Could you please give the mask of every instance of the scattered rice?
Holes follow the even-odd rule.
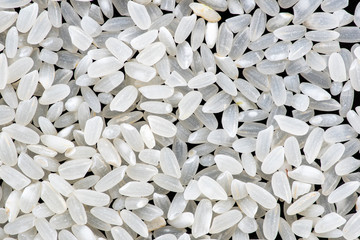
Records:
[[[0,239],[112,239],[116,240],[145,239],[170,240],[209,239],[358,239],[360,235],[359,159],[360,109],[355,102],[360,88],[360,29],[360,3],[348,13],[349,0],[201,0],[195,2],[190,0],[64,1],[0,0],[0,180]]]

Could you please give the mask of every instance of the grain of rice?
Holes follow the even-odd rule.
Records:
[[[255,184],[251,183],[246,183],[246,188],[248,193],[251,198],[265,208],[270,209],[272,209],[276,207],[276,199],[267,191],[261,187]]]
[[[309,130],[309,126],[304,122],[300,120],[293,118],[281,115],[276,115],[274,118],[277,122],[278,123],[281,130],[297,136],[305,135],[308,131]]]
[[[287,210],[287,214],[289,215],[293,215],[302,211],[311,206],[320,196],[321,195],[317,192],[310,192],[297,200],[293,203],[291,204]]]
[[[268,239],[275,239],[278,233],[279,228],[280,214],[280,207],[278,204],[276,207],[268,211],[265,215],[263,224],[263,228],[264,236]]]
[[[294,221],[291,226],[291,230],[297,235],[302,237],[307,238],[309,237],[311,233],[312,225],[313,221],[312,220],[304,219],[299,219],[301,220]]]

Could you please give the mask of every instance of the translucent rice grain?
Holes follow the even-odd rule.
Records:
[[[309,135],[305,143],[304,149],[305,157],[308,163],[312,163],[317,157],[320,151],[323,141],[324,130],[320,128],[314,128]]]
[[[257,40],[264,32],[265,31],[266,19],[266,14],[262,11],[259,9],[255,10],[255,11],[251,20],[250,27],[250,40],[253,41]]]
[[[13,109],[8,106],[4,105],[0,105],[0,110],[1,114],[0,119],[0,124],[3,125],[7,124],[13,121],[16,115]]]
[[[321,168],[322,171],[326,171],[330,169],[337,161],[339,161],[343,154],[345,150],[345,148],[343,144],[338,143],[329,147],[323,154],[320,158]]]
[[[119,69],[122,67],[122,63],[117,60],[116,58],[112,57],[106,57],[96,61],[89,65],[88,72],[89,77],[95,78],[100,77],[114,73]]]
[[[297,220],[292,223],[291,228],[292,232],[293,232],[297,235],[305,238],[309,237],[311,233],[312,225],[313,221],[308,219],[299,219],[301,220]]]
[[[108,173],[99,180],[94,187],[96,191],[101,192],[107,191],[108,190],[113,187],[120,182],[123,178],[125,173],[126,167],[122,166],[124,167],[120,167],[113,170]]]
[[[192,91],[192,92],[187,93],[180,101],[178,105],[179,109],[179,118],[180,120],[184,120],[191,116],[199,105],[202,100],[202,94],[199,92]]]
[[[237,210],[231,210],[217,216],[213,219],[213,222],[208,232],[214,234],[219,233],[231,227],[236,224],[241,220],[242,216],[241,212]]]
[[[150,195],[153,194],[154,190],[154,188],[151,184],[143,182],[137,182],[133,181],[127,183],[119,189],[119,193],[122,195],[132,197],[145,197]]]
[[[359,91],[360,87],[360,77],[358,73],[359,73],[360,69],[360,64],[358,60],[354,60],[351,65],[349,69],[349,75],[351,83],[351,86],[357,91]]]
[[[338,162],[335,167],[335,171],[337,175],[342,176],[346,175],[354,171],[360,167],[360,162],[354,158],[352,157],[348,157]]]
[[[285,13],[280,13],[275,16],[267,21],[266,26],[267,30],[270,32],[272,32],[278,28],[288,25],[293,18],[293,15],[289,13],[287,13],[283,12]]]
[[[16,8],[21,7],[29,3],[31,1],[25,0],[18,0],[12,1],[4,0],[0,2],[0,7],[3,8]]]
[[[193,52],[189,43],[187,42],[183,42],[179,44],[178,45],[176,50],[177,60],[177,61],[181,69],[185,69],[189,68],[189,67],[193,61]]]
[[[158,37],[161,42],[165,45],[167,53],[173,56],[176,54],[176,48],[174,40],[171,34],[167,28],[163,27],[162,26],[159,30],[159,34]]]
[[[307,110],[309,106],[310,101],[308,96],[301,94],[295,94],[292,99],[292,106],[297,110],[302,112]]]
[[[138,92],[136,88],[132,86],[128,86],[119,91],[118,93],[112,101],[111,100],[110,106],[110,110],[115,111],[123,112],[127,110],[134,102],[136,99],[138,95]]]
[[[290,26],[285,26],[277,29],[274,31],[274,35],[278,38],[285,41],[293,41],[299,39],[305,35],[306,29],[304,26],[300,25],[288,25]]]
[[[184,190],[184,189],[179,180],[173,177],[163,174],[158,174],[153,177],[153,181],[159,186],[164,189],[171,191],[178,192],[183,192]]]
[[[226,23],[224,23],[220,25],[218,36],[216,44],[216,51],[219,56],[225,56],[229,54],[233,40],[233,35],[231,31],[228,27]]]
[[[24,174],[32,179],[40,179],[44,176],[44,172],[42,168],[28,155],[25,153],[21,153],[18,158],[18,165],[20,169]],[[14,155],[10,154],[8,156],[10,157]]]
[[[151,25],[151,19],[147,10],[145,6],[141,4],[135,2],[129,1],[127,5],[128,11],[131,17],[134,22],[140,29],[144,30],[148,29]]]
[[[53,26],[58,28],[61,27],[62,22],[62,18],[61,9],[58,3],[56,2],[48,2],[48,6],[49,18],[50,21]]]
[[[321,3],[321,8],[326,12],[336,12],[334,11],[339,10],[346,7],[348,4],[349,3],[345,0],[338,1],[330,0],[326,0]]]
[[[9,166],[4,165],[0,167],[0,176],[3,180],[3,181],[16,190],[20,190],[30,184],[30,180],[25,176],[21,173],[15,169]]]
[[[6,11],[1,11],[0,15],[1,19],[1,23],[0,32],[2,32],[9,28],[16,20],[18,16],[18,13],[14,12]]]
[[[57,232],[50,224],[46,219],[42,218],[39,218],[34,221],[35,227],[40,235],[43,239],[49,239],[53,240],[57,239]]]
[[[69,95],[70,91],[70,89],[68,85],[62,84],[56,84],[45,90],[42,96],[39,100],[39,103],[43,105],[49,105],[61,100],[62,100]]]
[[[15,57],[16,51],[17,53],[18,43],[18,33],[16,28],[14,27],[13,27],[9,29],[6,36],[5,44],[6,54],[8,58],[12,58]]]
[[[41,42],[46,37],[50,30],[52,26],[49,20],[47,11],[43,11],[38,17],[34,23],[29,33],[27,38],[27,42],[30,44],[37,44]]]
[[[360,221],[360,213],[358,212],[353,215],[352,215],[345,225],[343,229],[343,236],[348,239],[355,239],[360,236],[360,231],[357,227]]]
[[[353,193],[359,188],[360,184],[359,182],[355,181],[351,181],[343,184],[334,190],[328,197],[328,202],[331,203],[336,203],[344,199],[349,196]]]
[[[276,196],[282,199],[286,202],[290,204],[292,198],[290,186],[288,178],[284,172],[280,171],[279,172],[275,172],[272,177],[271,183],[274,194]]]
[[[304,38],[302,38],[298,40],[289,48],[289,60],[291,61],[296,60],[302,57],[308,53],[311,49],[312,47],[312,43],[311,41]]]
[[[294,16],[293,23],[296,24],[300,24],[306,20],[320,5],[322,1],[317,0],[313,2],[314,1],[306,0],[301,0],[297,2],[293,8],[294,10]]]
[[[270,78],[270,91],[272,95],[274,103],[278,106],[279,106],[283,105],[286,101],[286,92],[284,83],[282,78],[277,76],[274,76]]]
[[[177,130],[174,124],[167,120],[163,118],[155,116],[149,116],[148,118],[150,129],[151,127],[152,132],[158,135],[166,137],[172,137],[176,134]]]
[[[122,225],[123,223],[122,219],[120,217],[118,212],[112,209],[104,207],[95,207],[90,210],[91,214],[103,221],[110,224],[115,225]]]
[[[329,213],[322,217],[316,224],[314,229],[316,233],[323,233],[331,231],[344,224],[345,224],[346,220],[343,217],[336,213]]]
[[[243,55],[243,56],[236,60],[236,65],[241,68],[246,68],[254,65],[260,62],[264,57],[264,53],[261,51],[257,51],[255,52],[250,52]]]
[[[78,189],[80,190],[75,190],[74,193],[75,197],[81,202],[86,205],[98,207],[100,207],[104,206],[108,204],[110,200],[110,198],[107,194],[101,193],[92,190]]]
[[[181,174],[179,164],[177,159],[174,153],[168,148],[163,148],[160,152],[160,166],[164,174],[175,177],[176,178],[180,178]]]
[[[333,114],[323,114],[319,115],[312,117],[309,121],[312,125],[326,127],[330,127],[341,124],[343,122],[343,118],[341,116]]]
[[[326,30],[322,30],[318,31],[310,31],[305,34],[305,38],[306,38],[312,41],[321,42],[332,41],[338,39],[340,35],[339,33],[331,30],[330,31]]]
[[[236,86],[241,93],[247,98],[251,101],[255,103],[256,103],[260,95],[259,91],[251,84],[249,82],[242,79],[239,79],[235,81]]]
[[[319,101],[327,100],[331,99],[331,95],[328,92],[316,85],[308,83],[301,83],[300,86],[299,85],[301,91],[306,95],[314,99],[314,100]]]
[[[68,30],[71,38],[72,43],[78,48],[83,51],[87,50],[90,46],[93,40],[90,36],[86,34],[83,30],[75,26],[70,26]]]
[[[39,142],[40,138],[37,132],[27,127],[17,124],[12,124],[8,126],[3,128],[2,130],[5,132],[13,139],[26,144],[36,144]]]
[[[125,70],[125,72],[131,77],[137,80],[144,82],[148,82],[155,77],[156,73],[156,71],[154,68],[146,66],[133,62],[128,62],[124,64]]]
[[[9,64],[8,72],[8,76],[7,83],[12,83],[23,77],[26,73],[28,73],[31,68],[33,67],[34,63],[34,61],[29,57],[24,57],[17,60],[10,65]]]
[[[72,195],[70,195],[66,202],[72,219],[73,219],[75,223],[81,225],[85,225],[87,222],[87,217],[84,206],[82,204],[77,198]]]
[[[257,166],[256,165],[256,161],[254,157],[250,154],[248,153],[246,153],[242,155],[242,164],[245,171],[249,176],[255,176],[256,174],[256,170]]]
[[[185,40],[190,34],[194,28],[196,21],[196,16],[197,15],[193,14],[190,16],[186,16],[181,19],[178,26],[177,27],[175,32],[174,37],[175,42],[179,44],[185,41]]]
[[[214,161],[215,159],[216,164],[220,171],[224,172],[227,171],[234,175],[240,174],[241,173],[243,168],[242,167],[241,163],[235,159],[229,156],[218,154],[217,156],[216,154]]]
[[[214,83],[216,80],[216,76],[211,72],[207,72],[198,75],[189,80],[188,85],[191,88],[202,88]]]
[[[194,217],[194,221],[192,231],[192,235],[197,238],[202,236],[208,233],[209,232],[212,216],[212,206],[211,201],[207,200],[208,199],[204,199],[199,202],[199,203],[195,211]]]
[[[344,82],[346,79],[346,70],[344,61],[340,54],[336,53],[332,53],[329,58],[329,64],[328,62],[329,68],[329,70],[331,79],[332,79],[337,82]]]
[[[331,29],[335,28],[339,26],[339,22],[337,18],[333,15],[328,13],[314,13],[308,17],[304,23],[305,26],[310,29],[322,30]]]
[[[49,181],[51,186],[58,192],[62,195],[66,197],[67,197],[72,193],[74,189],[65,179],[60,176],[56,174],[49,174]]]
[[[297,200],[293,203],[291,204],[287,210],[287,214],[289,215],[293,215],[298,213],[304,210],[312,205],[320,196],[321,195],[317,192],[310,192]]]
[[[293,179],[299,181],[306,183],[315,184],[323,184],[325,180],[324,174],[319,170],[313,167],[304,165],[302,165],[293,170],[288,172],[288,176]]]
[[[273,130],[274,130],[273,126],[271,126],[266,129],[259,132],[257,137],[256,148],[255,152],[257,157],[260,161],[263,161],[270,151],[270,148],[273,136]]]
[[[284,71],[286,67],[286,63],[285,60],[275,61],[264,60],[260,62],[255,66],[258,68],[258,71],[264,74],[276,74],[280,73]]]
[[[101,117],[97,116],[96,116],[86,121],[86,123],[84,131],[84,138],[87,144],[92,145],[96,144],[100,137],[103,129],[103,121]]]
[[[330,143],[341,142],[346,141],[352,138],[357,136],[357,134],[353,128],[350,125],[346,124],[342,124],[330,128],[325,131],[324,138],[325,141]]]
[[[301,136],[306,134],[308,132],[309,128],[309,126],[304,122],[300,120],[293,118],[281,115],[276,115],[274,118],[277,122],[278,123],[281,130],[297,136]]]
[[[198,182],[198,186],[201,192],[210,199],[222,200],[226,200],[227,199],[227,195],[223,188],[222,189],[221,185],[211,178],[206,176],[201,176]]]
[[[284,162],[284,148],[280,146],[271,151],[265,158],[261,166],[261,170],[266,174],[272,174],[282,166]]]
[[[272,209],[276,207],[276,199],[267,191],[263,188],[253,183],[246,183],[246,188],[249,195],[252,199],[262,206],[267,209]]]
[[[10,223],[7,223],[4,227],[4,231],[5,233],[13,235],[25,232],[30,229],[34,227],[34,222],[35,218],[33,214],[25,214],[21,216],[20,216],[14,221]]]
[[[131,240],[132,238],[130,234],[124,229],[121,227],[116,226],[111,229],[111,233],[114,239],[117,240],[123,240],[121,239],[127,240]]]
[[[250,32],[249,28],[245,28],[243,31],[236,34],[232,42],[232,46],[230,52],[229,51],[229,56],[233,59],[237,59],[243,55],[246,49],[249,45],[250,41]]]
[[[89,169],[92,163],[93,162],[89,159],[78,159],[74,160],[70,160],[60,165],[58,169],[59,171],[60,176],[67,180],[72,180],[76,179],[83,178]]]
[[[166,48],[164,44],[160,42],[156,42],[143,49],[136,58],[138,62],[143,64],[147,66],[151,66],[158,62],[164,55],[166,50]]]
[[[265,50],[265,56],[268,60],[273,61],[277,61],[282,60],[287,58],[289,54],[289,49],[291,45],[287,42],[285,42],[281,41],[281,42],[276,43]]]
[[[64,153],[67,149],[74,147],[74,144],[70,141],[66,139],[57,136],[49,135],[42,135],[40,138],[42,143],[48,147],[60,153]]]
[[[197,16],[199,16],[203,18],[209,22],[218,22],[221,18],[219,14],[210,7],[200,3],[191,3],[189,6]]]
[[[264,236],[268,239],[275,239],[278,233],[279,228],[280,214],[280,207],[278,204],[276,207],[268,211],[265,215],[263,224],[263,228]]]
[[[0,77],[0,89],[4,89],[7,83],[8,71],[8,64],[6,56],[3,52],[1,55],[0,53],[0,68],[1,72]]]
[[[81,21],[81,27],[84,31],[87,34],[91,37],[95,37],[101,34],[101,26],[92,18],[88,16],[84,16]]]
[[[153,134],[149,126],[149,125],[145,124],[147,125],[143,125],[140,129],[140,131],[139,131],[146,146],[150,149],[152,149],[155,145],[155,139]]]
[[[49,182],[45,181],[42,182],[41,194],[41,198],[49,209],[54,212],[58,214],[60,214],[66,211],[67,205],[66,207],[66,203],[61,195],[51,186]]]
[[[128,225],[133,231],[137,233],[141,236],[146,238],[148,235],[148,231],[147,227],[143,221],[136,215],[130,211],[126,210],[122,210],[120,213],[120,215],[126,225]]]
[[[95,239],[94,233],[92,231],[88,226],[84,225],[74,225],[70,228],[77,239],[91,239],[91,240]]]

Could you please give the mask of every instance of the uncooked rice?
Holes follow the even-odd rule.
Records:
[[[342,239],[351,240],[360,238],[360,162],[359,158],[360,110],[356,100],[360,97],[360,4],[350,6],[348,0],[191,0],[72,0],[68,1],[46,0],[0,0],[0,239],[78,240],[107,239],[122,240],[259,239]]]

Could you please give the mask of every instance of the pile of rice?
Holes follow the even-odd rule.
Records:
[[[76,0],[64,1],[42,0],[0,0],[0,239],[39,240],[148,239],[167,240],[214,239],[225,240],[268,239],[305,240],[328,239],[357,239],[360,235],[360,184],[359,159],[360,107],[353,103],[360,89],[360,41],[360,4],[348,13],[348,0],[192,0]]]

